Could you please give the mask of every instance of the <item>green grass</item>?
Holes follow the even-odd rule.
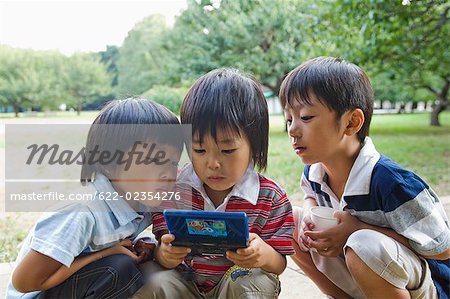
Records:
[[[16,217],[15,218],[12,212],[11,215],[9,215],[4,218],[0,219],[0,230],[2,233],[0,237],[0,262],[8,262],[13,261],[16,259],[18,252],[18,247],[20,243],[26,237],[29,227],[19,224]]]
[[[430,114],[417,114],[373,115],[370,134],[379,152],[389,157],[403,167],[411,170],[427,181],[438,194],[447,196],[450,192],[450,112],[445,112],[440,114],[441,127],[429,127]],[[304,166],[301,161],[292,150],[287,135],[284,131],[283,118],[279,116],[272,116],[271,122],[268,169],[265,174],[279,183],[290,194],[301,192],[299,182]]]
[[[415,172],[429,183],[439,195],[450,195],[450,112],[444,112],[440,117],[442,127],[432,127],[428,126],[430,114],[374,115],[371,128],[371,135],[378,150],[391,158],[399,164]],[[268,168],[265,174],[279,183],[291,195],[295,193],[301,193],[299,182],[303,169],[303,164],[293,151],[284,128],[284,121],[282,116],[271,116],[270,140],[269,151]],[[37,213],[9,213],[4,217],[0,218],[0,262],[7,262],[15,260],[18,250],[18,245],[24,238],[37,217]],[[76,116],[76,112],[56,113],[50,117],[67,118],[68,122]],[[94,117],[98,112],[82,112],[82,117]],[[39,114],[35,119],[44,119]],[[2,147],[3,140],[0,140],[0,147]]]

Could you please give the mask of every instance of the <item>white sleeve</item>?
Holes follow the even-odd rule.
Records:
[[[73,261],[88,245],[92,238],[92,234],[95,223],[95,219],[90,210],[83,206],[79,205],[74,209],[69,209],[56,212],[50,214],[38,221],[35,227],[34,234],[31,241],[30,248],[43,254],[61,263],[69,268]]]
[[[155,237],[155,236],[152,232],[148,230],[144,230],[133,240],[133,244],[137,244],[135,243],[139,240],[145,241],[143,242],[157,244],[158,242]]]

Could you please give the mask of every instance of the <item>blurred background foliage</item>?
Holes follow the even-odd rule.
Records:
[[[408,1],[374,0],[320,0],[316,1],[298,0],[188,0],[188,8],[178,16],[173,27],[167,26],[162,16],[150,15],[131,28],[121,46],[107,46],[105,51],[97,53],[79,53],[68,57],[56,52],[46,52],[18,49],[0,45],[0,104],[4,111],[14,111],[17,115],[24,110],[35,111],[71,108],[79,112],[83,109],[97,109],[107,100],[139,95],[151,98],[178,112],[184,93],[195,79],[212,69],[219,67],[235,67],[252,74],[270,91],[277,95],[282,80],[289,71],[302,62],[312,57],[325,55],[341,57],[357,64],[367,71],[372,80],[377,99],[393,102],[433,101],[433,111],[430,116],[430,124],[439,125],[439,113],[449,105],[448,93],[450,85],[449,17],[450,3],[442,0]]]

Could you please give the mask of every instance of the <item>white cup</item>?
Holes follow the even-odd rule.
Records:
[[[333,218],[333,213],[338,210],[328,207],[320,206],[316,206],[311,208],[311,220],[314,224],[315,226],[314,230],[317,231],[325,230],[333,227],[337,225],[339,221],[335,218]]]

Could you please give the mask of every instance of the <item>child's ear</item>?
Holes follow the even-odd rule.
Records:
[[[356,134],[357,134],[363,125],[365,120],[364,114],[362,110],[358,108],[355,109],[347,112],[346,118],[347,120],[347,125],[344,133],[349,136]]]

